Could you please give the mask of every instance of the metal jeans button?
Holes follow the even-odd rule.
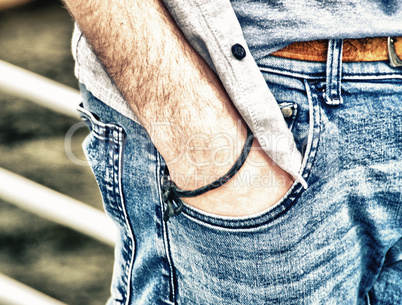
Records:
[[[282,114],[284,118],[290,118],[293,114],[293,109],[290,107],[283,107],[281,110]]]

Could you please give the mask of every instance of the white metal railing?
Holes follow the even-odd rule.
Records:
[[[116,230],[111,220],[102,212],[78,201],[4,169],[0,168],[0,197],[6,201],[42,217],[80,232],[107,244],[113,246],[115,242]],[[19,97],[32,101],[40,105],[58,112],[75,118],[79,118],[76,108],[81,101],[81,97],[78,91],[69,87],[0,60],[0,90]],[[67,305],[5,276],[0,273],[0,304],[13,305]]]
[[[4,169],[0,168],[0,198],[32,213],[85,234],[109,245],[114,245],[115,239],[115,227],[110,219],[102,212],[67,196],[50,189]]]
[[[54,299],[23,284],[1,274],[0,275],[0,304],[9,305],[66,305],[66,304]]]
[[[0,60],[0,90],[19,97],[32,101],[57,112],[71,116],[75,118],[79,118],[79,115],[76,110],[76,106],[80,103],[81,97],[78,91],[49,79],[26,70],[15,66]]]

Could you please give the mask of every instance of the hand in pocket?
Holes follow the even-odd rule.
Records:
[[[215,189],[193,198],[182,198],[186,203],[198,209],[215,215],[237,217],[251,215],[265,210],[272,206],[282,198],[287,192],[293,183],[292,177],[273,162],[270,157],[266,155],[256,140],[254,140],[250,153],[246,161],[239,171],[225,184]]]

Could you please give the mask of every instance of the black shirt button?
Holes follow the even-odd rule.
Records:
[[[243,46],[239,44],[234,44],[231,49],[234,56],[236,58],[239,60],[241,60],[246,56],[246,52]]]

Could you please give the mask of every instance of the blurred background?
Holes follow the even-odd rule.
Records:
[[[67,304],[74,305],[86,305],[105,304],[108,298],[113,262],[113,248],[72,230],[36,216],[0,199],[0,273],[14,279]],[[67,157],[64,145],[65,136],[70,127],[79,122],[79,120],[49,110],[24,99],[18,98],[0,91],[0,167],[25,177],[101,210],[102,206],[101,200],[96,184],[89,167],[76,165]],[[78,88],[73,72],[74,65],[70,49],[73,22],[59,0],[0,0],[0,35],[0,60],[4,61],[42,75],[73,88]],[[87,134],[87,130],[81,127],[74,135],[72,141],[72,150],[79,159],[84,159],[80,144]],[[15,188],[14,192],[25,192]],[[18,2],[22,3],[18,6],[14,6]]]

